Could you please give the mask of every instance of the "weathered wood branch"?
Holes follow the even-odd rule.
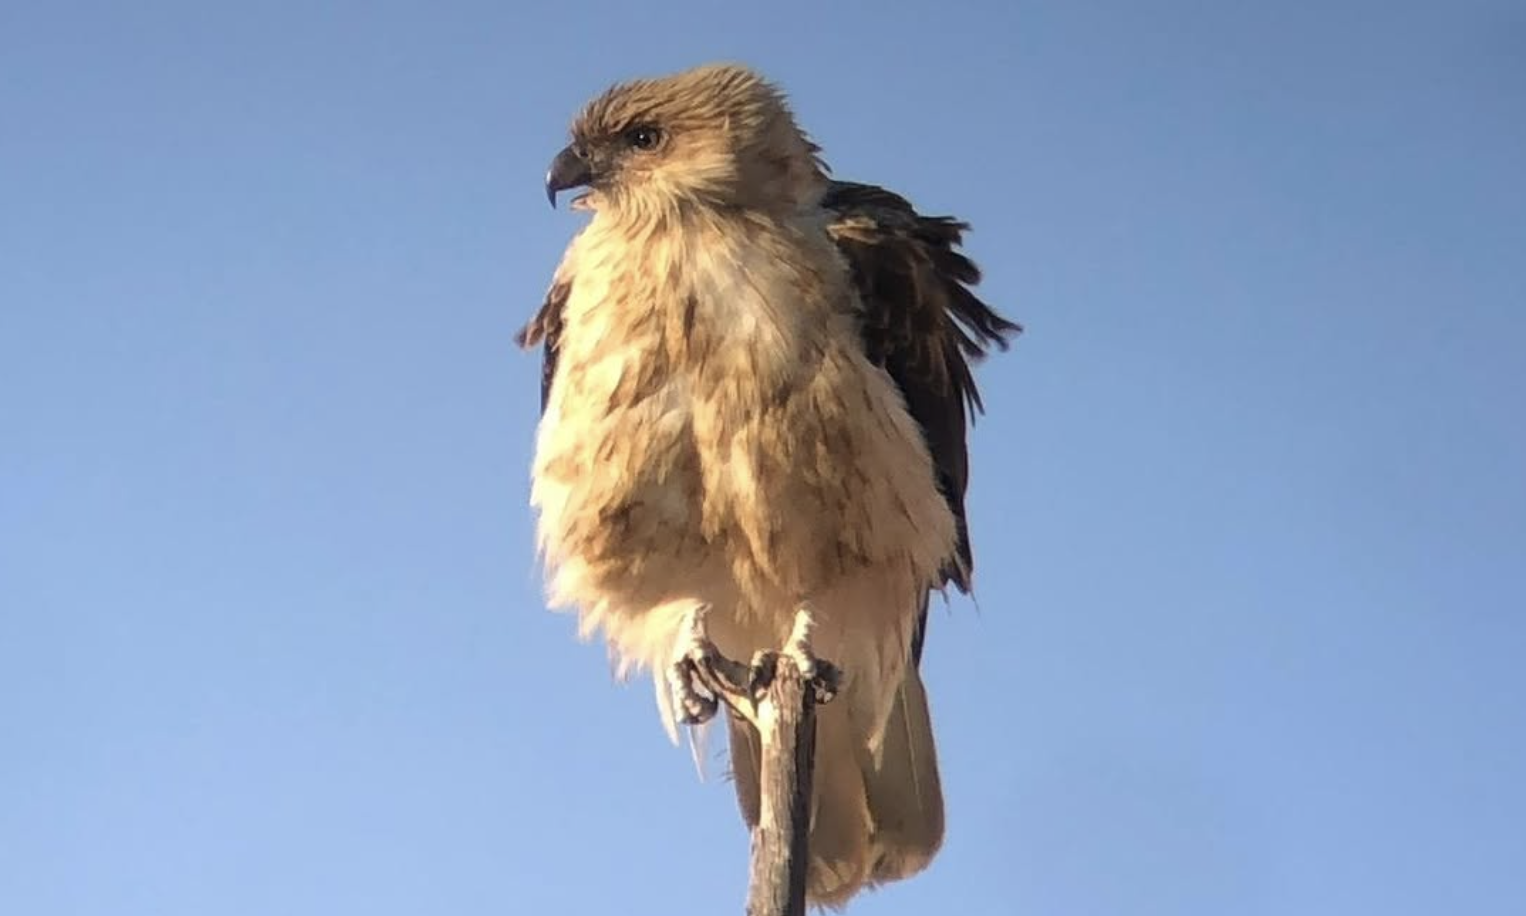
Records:
[[[832,700],[841,678],[834,664],[815,658],[809,644],[813,625],[809,605],[798,609],[789,639],[780,651],[761,652],[748,665],[724,656],[706,634],[707,604],[691,610],[681,629],[679,659],[673,667],[674,701],[684,723],[695,724],[709,720],[721,704],[756,728],[761,742],[759,819],[751,835],[751,864],[747,916],[804,916],[814,761],[816,705]]]
[[[808,839],[814,763],[816,690],[805,680],[793,658],[783,654],[775,657],[772,681],[757,704],[757,724],[761,740],[760,803],[759,820],[751,835],[751,860],[747,916],[804,916],[806,879],[809,860]]]

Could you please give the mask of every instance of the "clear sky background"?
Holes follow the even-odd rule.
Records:
[[[541,179],[576,107],[612,80],[726,58],[752,62],[782,83],[840,176],[891,184],[929,211],[968,218],[987,297],[1028,327],[1015,348],[980,371],[989,411],[972,434],[978,598],[935,613],[926,660],[948,793],[949,841],[930,872],[860,900],[855,914],[1515,914],[1526,912],[1526,17],[1520,3],[1132,3],[664,5],[590,3],[9,3],[0,8],[0,910],[20,916],[740,913],[748,845],[728,785],[666,742],[646,682],[614,684],[603,652],[541,604],[526,496],[539,360],[513,346],[580,215],[546,208]]]

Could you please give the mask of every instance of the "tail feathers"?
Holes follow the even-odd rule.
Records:
[[[880,883],[907,878],[927,867],[941,846],[945,830],[943,797],[926,691],[917,669],[910,667],[898,692],[883,741],[878,767],[865,771],[865,786],[875,828],[873,841],[876,857],[872,873],[873,882]]]
[[[873,754],[864,736],[856,731],[842,701],[823,707],[818,714],[807,896],[812,905],[838,908],[866,887],[909,877],[927,867],[941,845],[944,829],[943,801],[926,694],[917,671],[909,667],[896,699],[880,754]],[[741,813],[750,828],[758,823],[760,805],[759,772],[762,757],[758,734],[747,722],[729,718],[732,773]]]

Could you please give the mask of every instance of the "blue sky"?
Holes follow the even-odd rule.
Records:
[[[935,613],[926,661],[950,804],[948,845],[929,873],[860,900],[859,914],[1488,914],[1526,910],[1526,422],[1526,14],[1515,4],[996,3],[946,7],[668,4],[659,12],[594,0],[580,4],[7,4],[0,14],[0,909],[30,915],[740,913],[747,844],[726,783],[705,781],[662,734],[646,682],[614,685],[603,653],[540,603],[526,494],[539,362],[512,345],[579,216],[546,208],[540,180],[576,106],[611,80],[724,58],[750,61],[784,84],[839,176],[892,184],[928,210],[968,218],[986,294],[1029,330],[980,374],[989,410],[972,435],[978,598]]]

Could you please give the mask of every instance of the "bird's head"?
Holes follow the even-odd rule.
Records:
[[[825,186],[825,172],[816,147],[796,125],[783,93],[752,70],[739,65],[713,64],[662,77],[617,84],[588,103],[572,122],[572,142],[555,157],[546,178],[546,190],[554,206],[557,192],[586,185],[590,190],[573,204],[601,210],[658,212],[700,207],[793,211],[816,203]]]

